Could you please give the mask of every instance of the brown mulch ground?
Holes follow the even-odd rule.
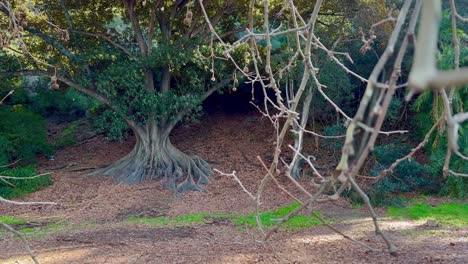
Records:
[[[42,160],[39,165],[42,171],[53,171],[54,184],[25,198],[29,201],[57,201],[61,206],[34,206],[26,208],[0,205],[0,215],[12,215],[38,222],[59,222],[67,228],[50,231],[30,238],[31,245],[43,263],[344,263],[468,263],[468,232],[467,228],[431,227],[419,222],[382,219],[381,224],[400,250],[396,256],[378,252],[370,252],[352,243],[322,226],[298,231],[282,231],[273,236],[268,245],[257,242],[260,237],[258,231],[241,229],[230,222],[214,222],[185,227],[153,228],[125,223],[124,219],[131,215],[154,217],[159,216],[175,216],[198,212],[248,214],[256,209],[250,199],[230,177],[215,175],[204,193],[185,193],[182,198],[161,187],[161,183],[156,181],[130,186],[115,185],[110,178],[99,176],[87,176],[88,168],[104,166],[128,153],[133,145],[133,138],[122,143],[105,141],[100,137],[91,137],[78,145],[56,152],[56,161]],[[210,162],[213,167],[228,173],[235,170],[247,189],[254,193],[264,173],[256,157],[269,161],[274,140],[272,128],[268,120],[263,120],[257,115],[218,115],[202,118],[201,123],[177,128],[171,140],[183,151],[201,156]],[[322,211],[326,217],[332,219],[336,227],[359,240],[382,249],[384,244],[373,232],[372,224],[364,209],[353,209],[344,199],[334,203],[321,204],[313,209]],[[5,234],[4,240],[0,240],[0,263],[32,263],[25,253],[19,240]],[[271,209],[294,202],[272,184],[265,189],[263,209]],[[318,157],[321,164],[333,162],[332,153],[321,151]],[[300,196],[287,181],[282,180],[290,190]]]

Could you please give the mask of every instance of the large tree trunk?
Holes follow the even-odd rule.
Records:
[[[94,172],[93,174],[99,174],[111,176],[120,183],[130,184],[134,184],[153,179],[161,179],[165,180],[167,187],[175,191],[204,191],[203,185],[208,184],[211,171],[210,166],[202,159],[196,156],[190,156],[180,151],[170,142],[169,135],[172,128],[160,128],[153,124],[143,127],[131,126],[136,138],[136,142],[135,146],[131,152],[110,166]]]

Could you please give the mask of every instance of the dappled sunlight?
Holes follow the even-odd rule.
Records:
[[[383,229],[391,229],[400,230],[400,231],[412,229],[416,227],[421,226],[421,221],[381,221],[380,224]]]
[[[78,263],[84,259],[96,250],[92,248],[73,248],[71,249],[65,249],[67,250],[60,249],[56,251],[45,252],[39,253],[37,251],[37,259],[42,263],[52,264],[73,263],[73,262]],[[24,264],[33,264],[32,258],[28,255],[21,255],[23,256],[18,256],[10,258],[1,263],[8,264],[15,264],[19,263]]]
[[[257,259],[256,258],[255,254],[247,254],[239,253],[241,254],[230,255],[222,257],[220,260],[216,260],[216,261],[212,263],[222,264],[241,263],[248,263],[253,262]]]
[[[291,242],[296,243],[310,244],[316,242],[327,242],[336,241],[340,240],[345,239],[340,235],[333,233],[334,234],[324,235],[317,235],[305,236],[291,239]]]

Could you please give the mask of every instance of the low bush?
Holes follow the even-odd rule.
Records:
[[[36,114],[28,111],[23,108],[22,105],[15,105],[11,107],[0,107],[0,131],[2,132],[0,135],[0,166],[15,160],[20,160],[24,162],[34,161],[37,154],[49,154],[52,149],[47,143],[46,126],[43,118]]]
[[[112,141],[117,140],[121,141],[128,136],[129,130],[127,124],[123,118],[115,112],[104,107],[97,107],[92,109],[91,110],[91,115],[93,122],[94,127],[98,133],[104,133],[106,140]]]
[[[439,177],[435,177],[430,166],[423,165],[413,159],[403,161],[395,168],[393,172],[388,174],[381,180],[373,184],[371,188],[366,192],[370,199],[371,203],[375,206],[403,206],[406,200],[401,197],[401,193],[410,192],[418,192],[426,194],[436,194],[440,188],[441,184]],[[390,167],[394,161],[406,155],[410,152],[410,147],[404,144],[390,144],[381,146],[375,148],[373,152],[375,163],[370,172],[371,176],[378,176],[384,170]],[[352,190],[343,194],[343,196],[348,197],[351,203],[356,204],[361,204],[364,202],[356,191]]]
[[[0,179],[0,196],[7,198],[20,197],[25,195],[39,190],[53,183],[50,175],[45,175],[38,177],[30,179],[23,179],[26,177],[31,177],[36,175],[37,173],[33,166],[28,166],[26,167],[21,167],[10,169],[6,169],[0,170],[0,175],[11,177],[15,177],[15,179]]]

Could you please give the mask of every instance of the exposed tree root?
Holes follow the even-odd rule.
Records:
[[[137,141],[133,150],[127,155],[111,165],[93,172],[92,175],[107,175],[113,177],[118,183],[129,184],[135,184],[140,183],[146,180],[159,179],[165,180],[165,185],[169,188],[177,192],[190,191],[204,191],[203,186],[210,182],[211,169],[208,163],[202,159],[196,156],[190,156],[182,152],[172,145],[167,134],[155,133],[150,137],[140,132],[136,133]]]

